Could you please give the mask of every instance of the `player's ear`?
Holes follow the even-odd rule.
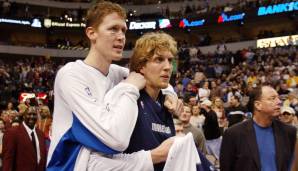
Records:
[[[140,72],[143,76],[144,74],[144,67],[143,67],[139,70],[139,74]]]
[[[93,27],[88,27],[85,29],[85,33],[87,37],[91,40],[95,40],[97,35],[96,29],[95,31]]]

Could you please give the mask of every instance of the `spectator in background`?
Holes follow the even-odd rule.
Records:
[[[255,72],[253,71],[251,72],[250,72],[246,81],[247,84],[249,85],[253,85],[257,83],[257,77]]]
[[[294,71],[290,71],[292,72],[289,72],[289,77],[286,81],[288,87],[291,88],[296,88],[298,84],[298,77]]]
[[[186,85],[184,93],[185,97],[190,96],[196,96],[196,88],[194,88],[194,86],[192,82],[190,80]]]
[[[286,100],[284,101],[283,106],[288,106],[293,108],[295,112],[295,113],[298,117],[298,96],[295,92],[291,92],[291,94],[290,92]]]
[[[235,95],[231,96],[230,104],[228,108],[226,108],[225,113],[228,120],[228,127],[230,127],[235,124],[241,122],[245,119],[246,115],[247,109],[240,104],[240,100],[239,96]]]
[[[212,106],[212,110],[216,113],[218,120],[219,127],[221,132],[221,136],[222,135],[225,127],[227,127],[227,120],[225,114],[224,106],[223,102],[220,97],[214,97],[213,99]]]
[[[18,127],[21,123],[22,122],[18,116],[14,118],[11,123],[11,127]]]
[[[2,13],[4,16],[8,15],[10,11],[11,3],[10,4],[9,0],[5,0],[2,4],[2,11],[3,9]]]
[[[206,78],[206,77],[203,72],[195,72],[194,77],[195,84],[197,85],[197,86],[201,84],[201,82],[205,80]]]
[[[284,98],[286,96],[290,93],[290,89],[289,91],[287,84],[285,83],[287,82],[281,81],[279,86],[278,89],[278,94]]]
[[[22,117],[22,115],[26,110],[28,108],[27,104],[26,106],[24,102],[19,102],[21,103],[17,106],[19,115],[21,115]]]
[[[44,105],[40,107],[40,109],[39,113],[40,117],[37,122],[37,126],[44,134],[47,139],[49,136],[50,127],[52,123],[52,119],[50,111],[48,106]]]
[[[297,128],[298,130],[298,123],[297,118],[295,114],[295,110],[291,107],[285,106],[281,108],[281,115],[279,115],[279,120],[286,124],[291,125]],[[297,135],[298,137],[298,133],[297,131]]]
[[[190,119],[192,115],[191,110],[191,109],[188,105],[184,105],[184,111],[179,115],[179,119],[181,122],[183,127],[183,131],[185,135],[186,134],[189,132],[191,132],[193,135],[194,141],[199,150],[204,154],[207,154],[206,146],[205,141],[206,143],[206,140],[204,136],[204,134],[200,128],[196,127],[190,123]]]
[[[191,107],[192,112],[191,112],[192,114],[190,119],[190,123],[194,126],[198,128],[201,128],[202,129],[203,124],[204,126],[205,116],[200,113],[200,108],[199,104],[192,106],[192,109]]]
[[[220,149],[221,141],[221,136],[220,129],[218,123],[218,119],[216,113],[211,109],[212,105],[212,102],[209,100],[204,100],[201,104],[201,112],[205,117],[205,121],[203,127],[204,134],[206,139],[206,145],[208,154],[210,154],[214,156],[217,161],[219,158]]]
[[[262,170],[268,170],[285,171],[290,170],[292,161],[296,138],[296,129],[277,120],[276,117],[280,115],[280,106],[281,102],[277,93],[271,86],[261,86],[254,89],[251,93],[249,105],[253,114],[253,118],[227,129],[224,134],[221,148],[220,161],[220,171],[232,171],[245,170],[249,171]]]
[[[1,118],[6,122],[4,123],[11,124],[12,120],[13,122],[14,117],[16,117],[18,112],[13,108],[13,104],[12,102],[8,102],[7,104],[7,108],[6,109],[2,111]]]
[[[35,126],[37,119],[37,109],[34,107],[29,107],[24,114],[24,122],[21,123],[20,126],[9,128],[5,133],[3,139],[3,170],[6,171],[12,170],[17,171],[44,171],[46,166],[46,154],[45,139],[43,133],[37,128]]]
[[[5,132],[5,124],[4,120],[0,118],[0,157],[1,155],[0,160],[0,170],[2,171],[2,155],[3,157],[2,152],[3,147],[2,149],[3,145],[3,136]]]
[[[213,98],[217,97],[221,95],[221,88],[219,85],[218,86],[216,81],[218,80],[212,80],[210,83],[211,87],[210,92],[210,97],[209,95],[210,99],[215,99]]]
[[[183,97],[184,95],[184,91],[183,87],[182,82],[178,82],[175,87],[174,89],[178,97]]]
[[[182,124],[179,120],[175,120],[174,118],[174,123],[176,136],[185,136],[185,135],[183,131],[183,126]]]
[[[198,98],[200,101],[201,102],[205,100],[208,100],[210,95],[209,83],[208,81],[204,81],[203,83],[202,81],[202,85],[198,90]]]
[[[189,102],[187,102],[190,107],[197,105],[197,100],[195,96],[189,96],[189,99],[187,101]]]
[[[242,99],[241,87],[236,83],[233,84],[233,83],[231,83],[232,85],[229,87],[229,91],[227,95],[227,99],[229,104],[231,100],[232,95],[233,96],[237,96],[239,100],[240,104]]]

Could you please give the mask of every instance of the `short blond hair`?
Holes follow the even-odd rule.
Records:
[[[120,6],[119,4],[106,1],[100,1],[94,5],[87,11],[86,20],[86,28],[88,27],[92,27],[96,28],[100,25],[103,20],[104,17],[110,14],[115,12],[116,13],[125,20],[126,18],[126,14],[125,9]]]
[[[21,114],[25,112],[27,110],[28,106],[23,103],[21,103],[17,106],[18,108],[20,114],[21,112]]]
[[[141,68],[145,65],[147,61],[151,59],[154,55],[155,54],[161,53],[163,51],[170,51],[174,57],[175,56],[177,55],[177,43],[172,36],[163,32],[151,32],[145,34],[137,40],[135,46],[133,50],[133,53],[130,59],[130,71],[140,72]]]
[[[45,105],[40,108],[41,112],[46,112],[44,113],[48,116],[51,116],[50,110],[48,106]]]

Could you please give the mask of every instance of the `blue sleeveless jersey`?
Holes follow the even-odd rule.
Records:
[[[172,114],[168,112],[164,105],[165,96],[160,92],[159,96],[157,101],[154,101],[144,90],[140,90],[140,97],[138,100],[138,116],[135,128],[131,137],[129,146],[124,153],[131,153],[136,152],[142,150],[149,150],[153,149],[157,147],[165,140],[175,135],[175,130],[173,121]],[[158,171],[163,169],[165,163],[162,163],[154,165],[154,170]]]
[[[130,141],[128,148],[126,149],[124,153],[131,153],[136,152],[142,150],[151,150],[159,146],[162,142],[170,137],[175,136],[175,131],[172,114],[168,112],[164,105],[165,97],[161,92],[159,95],[157,101],[154,101],[144,90],[140,90],[140,97],[138,100],[138,116],[136,124],[132,135]],[[214,169],[210,162],[206,159],[204,155],[198,150],[199,155],[201,160],[201,164],[197,166],[197,171],[210,171]],[[161,163],[154,165],[154,171],[162,171],[164,167],[165,163]]]

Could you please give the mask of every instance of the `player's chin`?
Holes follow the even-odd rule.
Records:
[[[120,61],[122,58],[122,54],[120,55],[116,55],[113,57],[113,61]]]
[[[160,84],[160,88],[163,89],[167,88],[169,83],[168,82],[164,82]]]

